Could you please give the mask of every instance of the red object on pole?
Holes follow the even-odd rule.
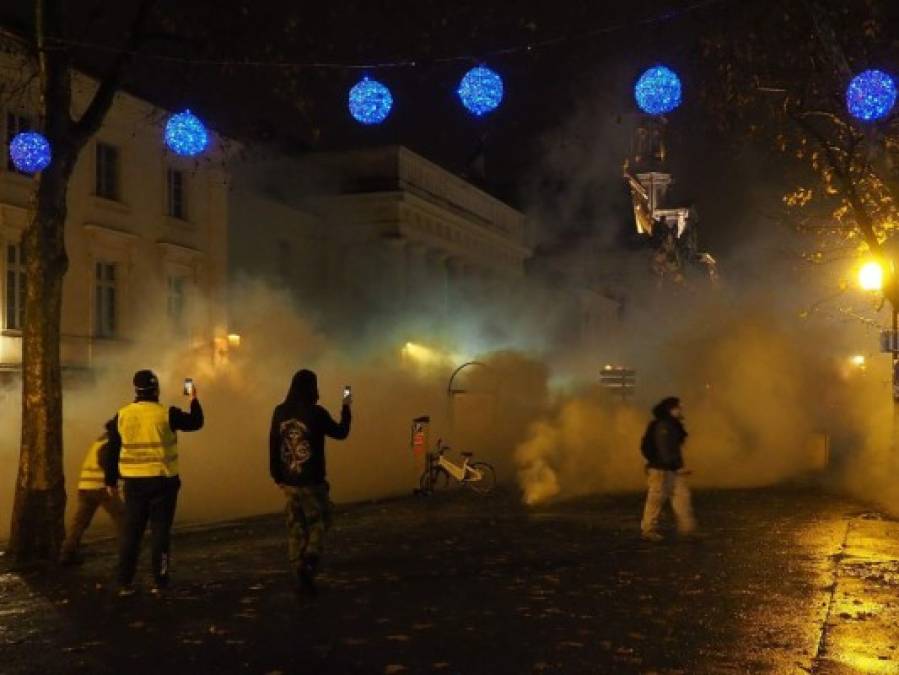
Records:
[[[430,421],[430,416],[423,416],[413,420],[412,426],[411,447],[414,455],[416,459],[421,459],[428,450],[428,440]]]
[[[428,466],[430,416],[422,416],[412,420],[410,444],[413,459],[412,466],[414,472],[412,477],[415,482],[415,491],[417,492],[420,485],[418,481],[419,477],[423,474]]]

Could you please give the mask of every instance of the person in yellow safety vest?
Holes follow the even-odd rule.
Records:
[[[108,441],[108,433],[104,433],[89,447],[82,464],[78,486],[78,505],[61,552],[60,563],[64,565],[80,564],[79,548],[82,536],[89,526],[97,510],[101,507],[108,513],[120,534],[123,521],[124,507],[118,494],[107,494],[105,482],[105,474],[102,464]]]
[[[105,484],[110,495],[116,493],[118,478],[123,480],[125,516],[120,545],[118,571],[119,595],[128,596],[134,594],[133,581],[135,576],[141,541],[148,522],[152,532],[151,558],[155,592],[163,590],[169,582],[170,534],[181,482],[179,477],[177,431],[197,431],[203,427],[204,417],[194,386],[190,386],[190,412],[185,412],[176,407],[164,408],[159,402],[159,381],[151,370],[140,370],[135,375],[133,381],[136,393],[134,402],[122,408],[107,425],[109,436],[105,467]]]

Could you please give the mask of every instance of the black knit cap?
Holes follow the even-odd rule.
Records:
[[[159,384],[157,376],[150,370],[140,370],[135,373],[133,380],[133,382],[135,389],[138,394],[145,394],[159,389]]]

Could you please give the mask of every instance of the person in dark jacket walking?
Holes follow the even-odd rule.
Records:
[[[663,537],[657,530],[663,505],[670,500],[676,519],[679,532],[684,535],[693,535],[697,528],[693,512],[690,492],[686,479],[682,449],[688,435],[684,427],[682,410],[679,398],[669,396],[654,407],[652,420],[646,430],[641,449],[647,464],[648,488],[641,526],[643,538],[652,541],[660,541]]]
[[[152,531],[152,564],[155,592],[163,590],[169,582],[170,533],[181,483],[179,475],[177,431],[196,431],[202,428],[205,419],[193,385],[190,389],[190,411],[186,413],[176,407],[164,408],[159,402],[159,381],[152,371],[140,370],[134,375],[135,401],[122,408],[106,426],[109,436],[104,467],[106,489],[111,496],[117,493],[117,481],[121,475],[124,484],[125,518],[120,544],[118,578],[121,596],[134,594],[133,583],[143,534],[149,521]]]
[[[325,534],[330,524],[331,511],[325,459],[325,436],[340,440],[348,437],[351,424],[351,396],[344,397],[339,423],[334,421],[326,410],[318,404],[319,397],[317,377],[311,370],[300,370],[294,376],[285,400],[274,409],[270,429],[269,444],[271,477],[286,495],[286,516],[288,532],[288,557],[296,577],[297,589],[299,593],[315,594],[315,579],[323,552]]]

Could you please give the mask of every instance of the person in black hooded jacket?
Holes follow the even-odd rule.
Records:
[[[670,500],[677,522],[678,530],[685,535],[695,534],[696,524],[693,512],[689,487],[686,480],[682,448],[688,436],[683,423],[683,416],[680,400],[674,396],[663,400],[653,408],[653,419],[647,427],[642,446],[642,451],[647,463],[648,489],[641,526],[642,537],[653,542],[663,539],[658,530],[659,519],[664,504]]]
[[[325,533],[330,524],[330,504],[325,455],[325,436],[340,440],[349,436],[351,421],[351,397],[344,398],[339,422],[335,422],[324,408],[318,404],[319,396],[316,374],[308,370],[300,370],[294,375],[286,399],[275,408],[271,421],[269,441],[271,477],[285,493],[289,559],[295,573],[299,592],[315,593],[314,581],[323,551]]]

